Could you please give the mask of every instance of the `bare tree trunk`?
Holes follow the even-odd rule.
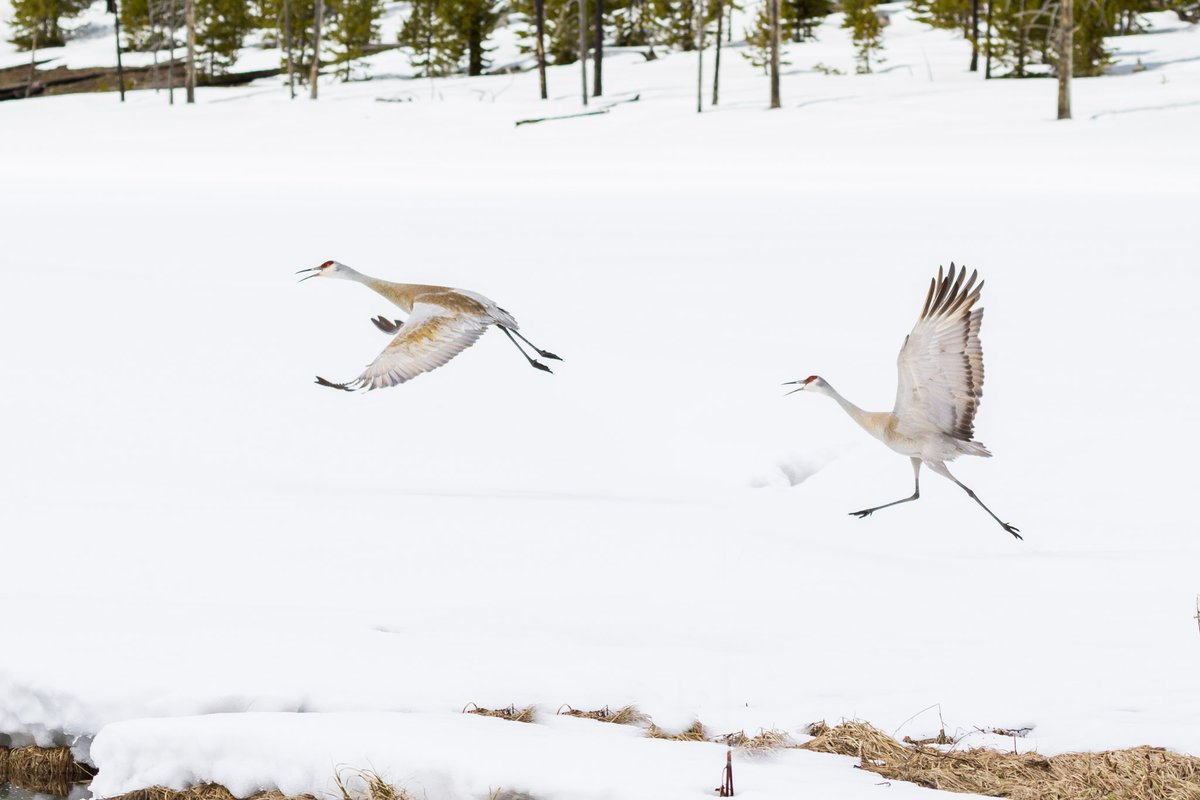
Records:
[[[540,92],[541,99],[547,99],[546,66],[544,43],[545,15],[545,0],[534,0],[535,4],[536,30],[536,53],[539,76]]]
[[[185,80],[186,86],[186,103],[195,104],[195,84],[196,80],[195,67],[195,0],[185,0],[185,10],[187,29],[187,47]]]
[[[585,107],[588,103],[587,86],[587,70],[586,66],[588,51],[588,35],[587,5],[586,0],[577,0],[579,21],[579,59],[581,67],[582,93],[582,102]]]
[[[604,0],[594,0],[594,15],[595,39],[593,57],[593,97],[602,96],[603,29]]]
[[[719,96],[719,81],[721,49],[724,20],[724,15],[723,0],[717,0],[717,20],[718,24],[716,40],[713,87],[712,98],[712,105],[717,107]]]
[[[979,0],[972,0],[970,22],[970,35],[972,52],[969,71],[974,72],[978,71],[978,57],[979,53],[978,40],[978,34]]]
[[[771,96],[770,109],[781,108],[780,91],[780,19],[781,15],[780,0],[767,0],[770,4],[770,22],[771,30],[770,53],[770,74]]]
[[[33,89],[36,75],[36,55],[39,29],[35,26],[32,31],[31,36],[32,40],[31,45],[31,55],[28,80],[25,95],[26,100],[30,97]]]
[[[155,24],[154,13],[154,4],[155,0],[148,0],[147,6],[152,45],[152,57],[153,61],[152,70],[152,80],[155,92],[158,93],[160,89],[160,85],[158,63],[158,51],[160,43],[160,38]]]
[[[175,0],[170,0],[168,24],[169,42],[169,65],[167,78],[169,102],[170,106],[174,104],[174,84],[175,60],[175,15],[176,9]]]
[[[310,98],[314,100],[318,99],[318,77],[320,62],[321,24],[324,11],[324,5],[323,0],[316,0],[314,15],[314,38],[313,57],[310,73]]]
[[[289,0],[283,0],[284,30],[286,61],[286,67],[288,80],[289,98],[295,100],[295,81],[293,55],[293,40],[292,36],[290,4]]]
[[[704,26],[704,4],[703,0],[696,0],[697,24],[697,30],[696,43],[698,59],[697,62],[698,67],[697,76],[697,113],[702,113],[703,79]]]
[[[120,39],[120,14],[118,0],[111,0],[114,17],[117,64],[118,85],[120,96],[120,102],[125,102],[125,93],[126,89],[123,71],[122,58],[122,51]]]
[[[988,0],[986,22],[986,39],[985,46],[986,50],[985,79],[990,79],[992,71],[992,11],[995,0]]]
[[[732,25],[733,19],[732,19],[734,8],[732,1],[728,7],[728,17],[726,27],[726,44],[732,44],[732,31],[733,27]]]
[[[1058,102],[1057,119],[1062,120],[1071,118],[1070,94],[1070,84],[1073,68],[1073,0],[1060,0],[1059,31],[1058,90]]]

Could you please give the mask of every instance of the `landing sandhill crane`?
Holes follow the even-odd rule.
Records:
[[[526,353],[514,336],[525,342],[542,358],[562,361],[557,355],[538,348],[520,333],[515,318],[486,297],[470,291],[430,285],[393,283],[364,275],[339,262],[329,260],[317,267],[301,270],[297,274],[308,273],[301,281],[316,277],[350,280],[363,284],[384,297],[409,314],[407,320],[389,320],[380,315],[370,321],[383,332],[394,336],[390,343],[358,377],[346,383],[336,383],[318,376],[315,383],[344,391],[379,389],[403,383],[420,374],[440,367],[471,345],[492,325],[499,327],[533,367],[551,373],[549,368]]]
[[[965,268],[957,272],[952,262],[947,276],[940,267],[937,278],[932,280],[921,315],[902,346],[898,358],[898,390],[892,412],[866,412],[844,398],[822,378],[815,375],[783,385],[800,385],[788,395],[802,390],[831,396],[855,422],[896,452],[910,457],[914,473],[914,493],[910,497],[852,513],[862,519],[878,510],[919,499],[919,476],[922,463],[957,484],[1007,531],[1019,540],[1018,528],[999,519],[971,489],[956,479],[945,464],[961,455],[992,456],[982,444],[973,440],[973,422],[982,394],[984,367],[979,335],[983,309],[973,309],[985,284],[977,283],[977,270],[964,285]]]

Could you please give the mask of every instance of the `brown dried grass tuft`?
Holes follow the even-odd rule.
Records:
[[[717,743],[721,743],[749,754],[759,754],[796,746],[796,744],[786,732],[778,730],[766,730],[760,729],[759,733],[753,736],[749,736],[743,731],[726,734],[711,740]]]
[[[402,788],[389,783],[376,773],[370,770],[341,768],[335,773],[335,782],[343,800],[412,800],[412,795]],[[362,789],[350,785],[356,778]],[[348,781],[347,775],[351,776]]]
[[[177,790],[159,786],[136,790],[112,799],[113,800],[236,800],[235,796],[225,787],[218,784],[206,783],[192,786],[182,790]],[[277,790],[269,790],[254,794],[246,800],[316,800],[310,795],[302,795],[295,797],[288,796]]]
[[[688,728],[680,732],[668,732],[651,723],[647,731],[647,736],[651,738],[675,741],[708,741],[707,733],[701,723],[697,720]]]
[[[531,705],[519,709],[514,705],[499,709],[489,709],[481,707],[474,703],[468,703],[462,712],[485,716],[494,717],[516,722],[533,723],[535,719],[535,707]]]
[[[10,783],[30,791],[66,796],[74,784],[89,781],[94,773],[88,768],[75,761],[69,749],[65,747],[45,748],[30,746],[15,748],[0,747],[0,783]]]
[[[1126,750],[1095,753],[1072,753],[1050,757],[1033,752],[1016,754],[975,747],[959,751],[938,749],[915,743],[907,746],[865,723],[846,722],[830,728],[824,724],[809,726],[814,739],[799,746],[803,749],[858,757],[860,767],[888,778],[943,790],[1025,800],[1200,800],[1200,759],[1146,746]]]
[[[651,721],[649,716],[641,712],[633,705],[624,706],[613,712],[608,705],[598,710],[586,711],[578,710],[568,705],[560,707],[558,713],[563,715],[594,720],[616,724],[629,725],[648,725]]]

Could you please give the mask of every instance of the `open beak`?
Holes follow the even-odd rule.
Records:
[[[783,386],[799,384],[798,388],[786,393],[785,397],[800,391],[802,391],[807,387],[807,382],[802,380],[792,381],[781,384]]]
[[[311,273],[300,279],[298,282],[302,282],[310,278],[317,277],[320,273],[320,268],[316,267],[299,270],[295,274]]]

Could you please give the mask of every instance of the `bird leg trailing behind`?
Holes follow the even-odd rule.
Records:
[[[1012,525],[1001,520],[972,490],[952,475],[945,464],[940,462],[928,462],[930,469],[954,482],[961,488],[974,500],[1006,531],[1019,540],[1023,540],[1022,536],[1018,533],[1019,529]]]
[[[498,325],[499,329],[503,332],[530,364],[537,369],[551,373],[553,372],[550,368],[528,355],[516,340],[513,335],[514,332],[507,327]],[[535,351],[544,357],[558,360],[562,359],[552,354],[547,353],[539,349],[518,333],[515,334],[531,345]]]
[[[914,457],[910,459],[912,463],[914,474],[914,492],[912,496],[878,506],[850,513],[851,516],[855,516],[861,519],[871,515],[875,511],[885,508],[919,499],[919,474],[922,461],[918,458]]]

